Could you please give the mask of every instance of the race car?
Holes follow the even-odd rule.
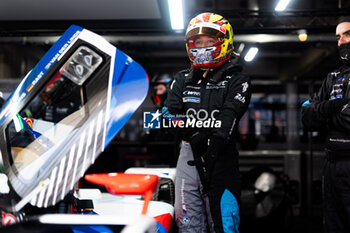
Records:
[[[83,211],[77,211],[77,203],[84,196],[84,191],[74,189],[75,185],[85,172],[112,140],[141,104],[147,95],[149,83],[147,73],[138,63],[109,43],[102,37],[86,29],[73,25],[68,29],[21,82],[1,108],[0,117],[0,149],[2,157],[4,173],[1,180],[0,206],[2,219],[2,232],[26,232],[29,228],[31,232],[49,232],[53,229],[66,232],[85,232],[86,227],[98,232],[118,232],[133,221],[137,215],[141,218],[136,225],[143,222],[144,227],[136,226],[141,232],[167,232],[171,228],[156,222],[157,217],[165,214],[171,225],[173,213],[172,205],[164,202],[158,205],[149,201],[149,193],[157,190],[159,177],[155,175],[139,175],[145,177],[157,177],[150,180],[132,180],[133,174],[119,174],[118,177],[126,176],[128,181],[135,185],[148,184],[148,193],[136,193],[145,197],[145,203],[149,203],[149,211],[131,211],[129,215],[121,212],[118,203],[131,207],[144,201],[134,198],[132,202],[125,201],[124,197],[113,197],[109,194],[96,195],[91,199],[99,209],[102,202],[110,202],[103,211],[93,211],[88,215]],[[106,179],[107,183],[102,184],[115,194],[119,194],[113,189],[116,179]]]

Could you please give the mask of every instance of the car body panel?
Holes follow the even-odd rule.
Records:
[[[148,91],[148,77],[143,68],[128,56],[113,46],[100,36],[78,26],[71,26],[23,80],[4,105],[0,114],[0,147],[5,170],[14,193],[10,205],[18,204],[20,200],[27,199],[33,205],[39,207],[47,207],[55,204],[63,198],[119,131],[144,100]],[[35,134],[26,125],[30,120],[45,123],[49,126],[43,132]],[[50,183],[33,195],[34,190],[46,179]],[[50,109],[54,114],[49,113]]]

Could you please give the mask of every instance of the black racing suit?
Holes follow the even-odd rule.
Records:
[[[319,91],[308,101],[303,104],[302,111],[302,121],[305,127],[311,131],[316,131],[327,127],[326,158],[323,174],[324,207],[325,227],[328,232],[350,232],[350,104],[349,106],[350,94],[349,82],[350,76],[350,67],[344,66],[339,69],[329,74],[323,83]]]
[[[182,146],[177,166],[175,190],[175,216],[180,232],[206,232],[206,219],[212,232],[238,232],[239,219],[238,210],[238,204],[240,196],[240,177],[238,163],[238,152],[235,145],[235,135],[239,121],[248,107],[251,97],[250,80],[241,73],[242,68],[237,63],[236,58],[230,60],[221,66],[210,72],[203,78],[204,71],[193,69],[182,71],[177,74],[169,92],[164,108],[172,115],[180,114],[193,117],[198,120],[209,120],[221,121],[221,125],[214,126],[207,122],[207,127],[184,128]],[[197,164],[196,168],[189,166],[188,161],[195,159],[203,159],[203,156],[210,148],[215,148],[213,153],[218,152],[216,157],[201,161],[206,173],[203,178],[203,169]]]

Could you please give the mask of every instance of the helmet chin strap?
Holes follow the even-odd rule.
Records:
[[[207,78],[206,77],[210,69],[208,69],[203,73],[202,77],[203,75],[203,78]]]

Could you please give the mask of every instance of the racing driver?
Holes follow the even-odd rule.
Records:
[[[207,232],[207,228],[212,232],[238,232],[239,220],[240,178],[238,163],[238,152],[235,145],[235,140],[238,124],[240,119],[247,109],[251,98],[250,79],[241,73],[242,69],[238,62],[238,55],[233,50],[233,30],[229,22],[223,16],[213,13],[202,13],[193,18],[188,25],[185,36],[187,53],[192,67],[176,74],[170,88],[163,110],[163,115],[183,119],[184,124],[180,124],[182,133],[181,149],[177,165],[175,189],[175,218],[180,232]]]

